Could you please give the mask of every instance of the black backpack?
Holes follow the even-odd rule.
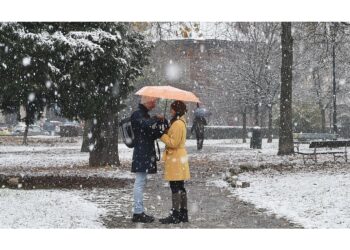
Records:
[[[119,124],[120,129],[121,127],[121,131],[122,139],[125,145],[130,148],[134,148],[135,144],[135,138],[134,133],[132,127],[131,121],[131,117],[127,117],[127,118],[122,119],[120,123]],[[160,161],[160,150],[159,145],[157,139],[156,141],[157,150],[156,159],[158,161]]]
[[[127,147],[132,148],[135,146],[135,138],[131,123],[131,117],[127,117],[127,118],[122,119],[119,125],[121,129],[122,140]]]

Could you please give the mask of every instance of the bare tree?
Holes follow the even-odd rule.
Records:
[[[235,64],[235,68],[236,76],[239,80],[241,88],[246,92],[238,91],[239,95],[243,97],[243,101],[241,107],[243,119],[243,124],[246,119],[246,113],[249,109],[253,110],[255,125],[262,125],[263,119],[262,111],[267,109],[268,115],[268,142],[272,142],[272,112],[273,106],[277,103],[276,98],[279,91],[280,83],[280,75],[279,71],[280,65],[280,59],[279,23],[227,23],[227,38],[237,42],[234,53],[238,53],[238,59]]]
[[[311,66],[312,78],[315,82],[315,88],[318,101],[321,112],[322,120],[322,128],[324,128],[325,116],[325,108],[331,107],[333,112],[331,117],[332,123],[332,129],[334,133],[338,133],[337,102],[337,98],[340,88],[340,78],[344,77],[346,70],[343,69],[345,65],[342,58],[348,54],[346,47],[349,41],[348,26],[346,23],[330,22],[332,23],[307,23],[302,25],[306,33],[306,43],[313,54],[308,54],[313,61],[309,63]],[[326,97],[326,102],[319,100],[325,97],[322,92],[322,85],[327,85],[327,87],[323,87],[328,93]],[[329,76],[317,77],[320,75],[324,75],[326,71]],[[331,103],[328,102],[330,98]]]

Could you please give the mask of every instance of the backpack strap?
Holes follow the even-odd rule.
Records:
[[[157,148],[156,155],[156,161],[160,161],[161,157],[160,148],[159,147],[158,140],[155,140]]]

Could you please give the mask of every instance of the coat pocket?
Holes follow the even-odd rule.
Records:
[[[167,148],[165,152],[166,152],[167,155],[173,155],[176,150],[168,148]]]
[[[174,155],[175,150],[173,149],[166,148],[163,154],[162,160],[163,159],[165,161],[166,161],[171,157]]]

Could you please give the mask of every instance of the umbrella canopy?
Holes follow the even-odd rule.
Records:
[[[145,86],[135,93],[136,95],[153,97],[167,99],[179,100],[183,101],[194,102],[200,103],[200,101],[198,97],[197,97],[191,92],[183,90],[170,86]]]
[[[197,117],[207,117],[211,115],[212,114],[208,109],[204,108],[198,108],[194,111],[194,115]]]

